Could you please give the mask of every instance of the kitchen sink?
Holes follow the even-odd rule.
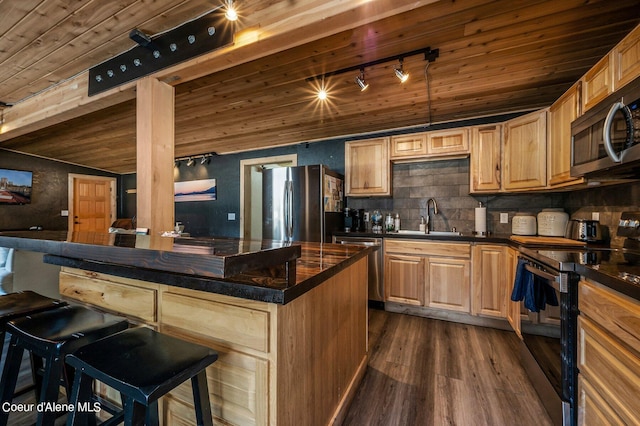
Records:
[[[401,235],[420,235],[443,236],[461,236],[463,233],[456,231],[430,231],[427,233],[417,230],[398,230],[397,233]]]
[[[427,235],[436,236],[461,236],[462,234],[461,232],[455,231],[429,231]]]

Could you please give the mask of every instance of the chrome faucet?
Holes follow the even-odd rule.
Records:
[[[438,214],[437,201],[433,198],[429,198],[426,205],[427,213],[427,217],[428,221],[427,226],[429,230],[433,230],[433,227],[431,218],[429,215],[429,203],[433,201],[433,211],[434,215]]]

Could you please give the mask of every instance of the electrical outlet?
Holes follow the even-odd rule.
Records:
[[[598,220],[600,220],[600,216],[599,212],[592,212],[592,220],[600,221]]]
[[[228,213],[228,221],[235,221],[236,219],[236,214],[234,213]]]
[[[68,217],[69,215],[69,211],[67,210],[61,210],[61,216],[64,217]]]
[[[508,223],[508,213],[500,213],[500,222],[501,224],[505,224]]]

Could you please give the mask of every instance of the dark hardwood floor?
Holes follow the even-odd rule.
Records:
[[[370,357],[368,368],[343,425],[355,426],[392,425],[474,425],[500,425],[539,426],[552,425],[518,360],[518,340],[514,333],[370,309],[369,332]],[[36,413],[12,413],[8,424],[19,426],[33,424]],[[20,385],[30,382],[28,360],[21,368]],[[28,403],[35,400],[33,393],[28,393],[15,401]],[[56,425],[64,424],[66,415],[56,420]]]
[[[518,360],[518,340],[515,333],[375,310],[370,310],[369,333],[370,357],[368,369],[348,412],[344,425],[514,425],[552,425],[549,418]]]

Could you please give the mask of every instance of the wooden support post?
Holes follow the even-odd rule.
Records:
[[[175,95],[173,87],[150,77],[145,77],[138,81],[137,86],[137,220],[137,227],[149,228],[151,234],[173,229],[174,225],[174,179],[173,175],[174,157],[174,109]]]

